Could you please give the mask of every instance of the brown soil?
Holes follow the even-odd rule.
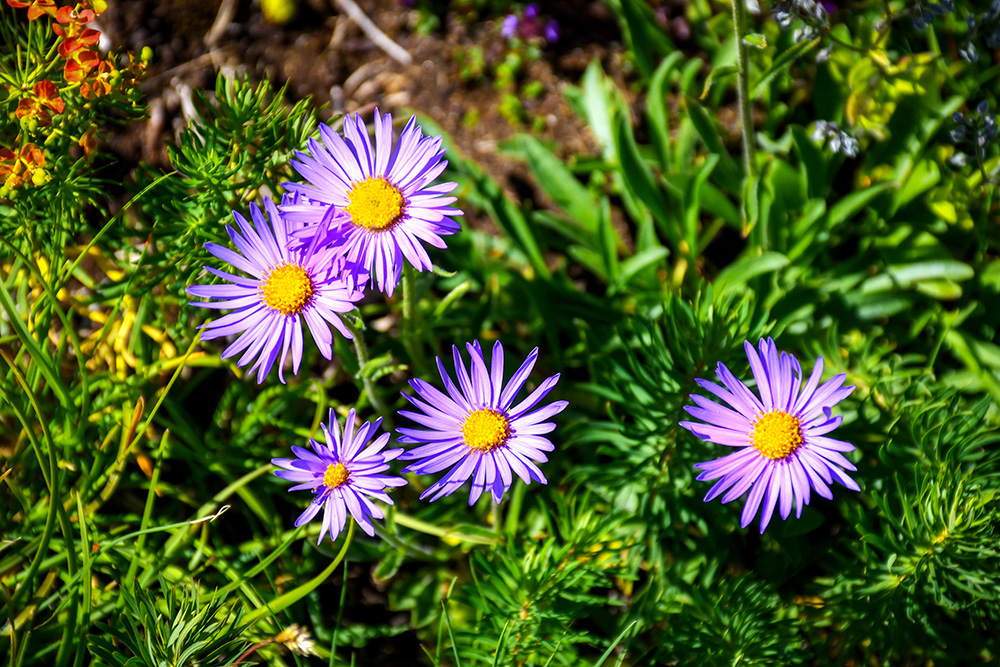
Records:
[[[546,47],[540,60],[525,64],[522,82],[539,81],[544,89],[537,97],[522,100],[528,118],[544,120],[541,131],[526,124],[514,126],[498,111],[505,91],[496,89],[490,79],[463,81],[459,71],[462,54],[475,45],[481,46],[487,66],[503,61],[507,43],[500,35],[501,16],[480,17],[450,9],[444,13],[440,31],[419,35],[420,14],[396,0],[359,0],[358,4],[370,19],[412,57],[412,63],[403,65],[378,48],[349,16],[339,11],[335,0],[299,0],[297,17],[283,27],[266,21],[257,2],[237,0],[232,18],[214,29],[221,4],[218,0],[113,0],[98,22],[114,47],[123,46],[136,52],[148,45],[155,57],[143,86],[152,116],[124,137],[112,138],[114,150],[125,159],[142,160],[167,167],[164,145],[183,124],[180,104],[188,89],[212,89],[217,68],[268,79],[277,86],[287,82],[292,100],[310,96],[319,104],[328,104],[320,116],[325,120],[337,113],[359,112],[369,117],[376,104],[383,111],[425,114],[446,130],[463,153],[486,169],[512,196],[537,198],[523,163],[497,152],[500,142],[526,130],[551,143],[565,156],[597,150],[583,120],[568,106],[564,94],[566,84],[575,84],[592,58],[600,60],[607,71],[619,72],[622,47],[613,14],[599,1],[556,0],[543,3],[543,13],[558,20],[563,33],[558,43]]]

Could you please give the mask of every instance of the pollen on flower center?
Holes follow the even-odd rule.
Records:
[[[800,422],[798,418],[778,409],[759,416],[754,423],[751,439],[751,445],[763,456],[774,460],[786,458],[802,445],[803,441]]]
[[[310,303],[315,291],[315,286],[305,269],[295,264],[285,263],[274,269],[260,289],[260,295],[265,305],[286,315],[293,315],[299,313]]]
[[[404,207],[404,199],[398,189],[382,177],[369,177],[354,184],[348,194],[348,205],[343,209],[350,215],[352,223],[372,232],[387,230],[396,224],[402,216]]]
[[[505,415],[489,409],[479,409],[471,412],[465,420],[461,428],[464,441],[467,446],[475,450],[485,453],[490,452],[506,443],[511,434],[509,421]]]
[[[324,473],[323,480],[323,485],[331,489],[335,489],[347,483],[349,479],[349,472],[342,463],[328,465]]]

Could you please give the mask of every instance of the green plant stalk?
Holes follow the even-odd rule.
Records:
[[[6,314],[11,327],[17,335],[22,345],[21,349],[31,355],[32,365],[37,367],[64,408],[68,409],[74,404],[69,393],[55,369],[50,363],[50,357],[42,351],[38,343],[30,333],[8,292],[5,284],[0,283],[0,305]]]
[[[62,475],[55,458],[54,445],[41,409],[34,394],[29,387],[26,380],[19,369],[5,353],[0,353],[10,369],[16,381],[27,395],[39,421],[46,446],[49,488],[49,505],[41,540],[37,551],[29,566],[24,582],[14,593],[12,611],[18,608],[39,571],[43,557],[47,551],[58,519],[58,510],[61,506],[61,485]],[[30,614],[22,614],[17,617],[23,622],[33,614],[34,605]],[[16,618],[12,624],[12,633],[20,627]],[[0,284],[0,293],[9,299],[5,288]]]
[[[253,610],[245,619],[246,623],[252,625],[268,614],[276,614],[303,598],[325,581],[331,576],[344,558],[353,538],[356,523],[350,520],[347,536],[339,553],[321,573],[304,584],[278,597],[271,603]]]
[[[403,303],[402,307],[401,336],[411,363],[422,374],[426,374],[429,367],[424,355],[417,330],[416,313],[415,280],[415,271],[410,264],[404,263],[401,281]]]
[[[362,327],[356,324],[350,316],[343,318],[343,321],[352,334],[352,341],[358,360],[359,369],[363,368],[369,362],[369,353],[362,334]],[[361,377],[363,386],[371,404],[383,419],[388,427],[392,428],[392,418],[377,391],[373,380],[368,377]],[[360,314],[357,321],[361,322]]]
[[[159,481],[163,458],[170,435],[170,430],[166,429],[161,437],[156,457],[156,463],[150,480],[145,504],[139,530],[147,529],[151,521],[156,487]],[[139,557],[145,545],[145,534],[138,537],[125,580],[127,586],[129,582],[134,582],[139,563]]]
[[[343,581],[341,594],[336,621],[334,626],[329,658],[328,667],[333,667],[335,658],[338,636],[338,632],[342,622],[342,613],[345,605],[346,597],[347,580],[348,576],[347,564],[345,561],[344,566]]]
[[[43,276],[36,263],[29,261],[27,257],[7,239],[0,239],[13,252],[23,261],[25,265],[36,277],[48,297],[47,303],[53,310],[62,323],[64,330],[70,337],[80,371],[79,375],[81,384],[79,420],[81,424],[89,414],[90,402],[90,394],[88,384],[88,376],[83,356],[81,343],[76,329],[70,322],[65,312],[60,308],[56,294],[59,289],[54,289]],[[52,267],[56,267],[53,262]]]
[[[744,42],[744,37],[747,31],[747,20],[744,0],[732,0],[734,29],[736,41],[737,52],[739,108],[741,119],[741,133],[745,178],[750,179],[755,174],[754,146],[755,144],[751,114],[751,101],[749,87],[748,45]]]

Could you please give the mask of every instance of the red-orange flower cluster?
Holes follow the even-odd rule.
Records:
[[[55,0],[29,0],[25,1],[17,0],[7,0],[7,4],[14,8],[28,8],[28,20],[34,20],[45,14],[54,18],[56,13]]]
[[[0,188],[13,190],[30,181],[35,185],[39,185],[48,180],[48,174],[44,171],[45,161],[45,152],[32,143],[27,143],[16,152],[7,148],[0,149]]]
[[[27,96],[21,99],[15,112],[18,119],[22,121],[26,118],[35,119],[38,125],[44,127],[50,125],[52,114],[59,114],[63,112],[65,106],[55,85],[49,81],[40,81],[35,84],[31,93]]]
[[[7,85],[17,103],[14,113],[21,124],[22,133],[10,148],[0,148],[0,198],[9,197],[16,188],[39,186],[51,179],[45,168],[49,140],[30,143],[37,129],[58,123],[62,132],[74,138],[88,163],[97,152],[96,125],[92,124],[77,140],[76,135],[82,131],[76,116],[67,113],[65,98],[68,92],[67,103],[80,102],[71,92],[78,86],[80,94],[86,100],[103,97],[118,91],[128,100],[133,100],[141,76],[145,70],[149,58],[138,59],[128,52],[128,64],[118,63],[115,56],[103,58],[98,48],[101,32],[88,26],[107,8],[107,0],[68,0],[73,4],[57,7],[56,0],[5,0],[10,7],[27,9],[29,20],[34,21],[44,15],[50,17],[55,49],[46,51],[59,59],[48,62],[43,71],[49,72],[62,61],[62,80],[57,73],[48,75],[48,80],[35,81],[30,79],[19,87]],[[63,113],[57,121],[52,118]]]
[[[53,31],[61,40],[58,45],[58,54],[65,60],[63,74],[65,81],[71,84],[80,83],[83,97],[100,96],[107,93],[107,84],[101,81],[91,82],[85,81],[96,68],[96,78],[107,77],[108,73],[114,71],[114,66],[110,63],[100,69],[103,64],[96,46],[100,37],[100,31],[87,27],[107,6],[103,0],[80,0],[73,5],[56,8],[54,0],[7,0],[8,5],[17,8],[27,8],[29,21],[46,14],[54,19]]]

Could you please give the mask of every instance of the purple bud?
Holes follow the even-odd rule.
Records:
[[[554,43],[558,41],[561,33],[559,26],[556,20],[552,19],[547,24],[545,28],[544,35],[545,38],[548,43]]]
[[[519,21],[517,15],[511,14],[504,19],[501,33],[501,37],[508,38],[512,37],[517,29]]]
[[[524,12],[524,16],[526,20],[530,21],[534,21],[538,16],[539,12],[539,8],[537,4],[532,3],[526,6]]]

